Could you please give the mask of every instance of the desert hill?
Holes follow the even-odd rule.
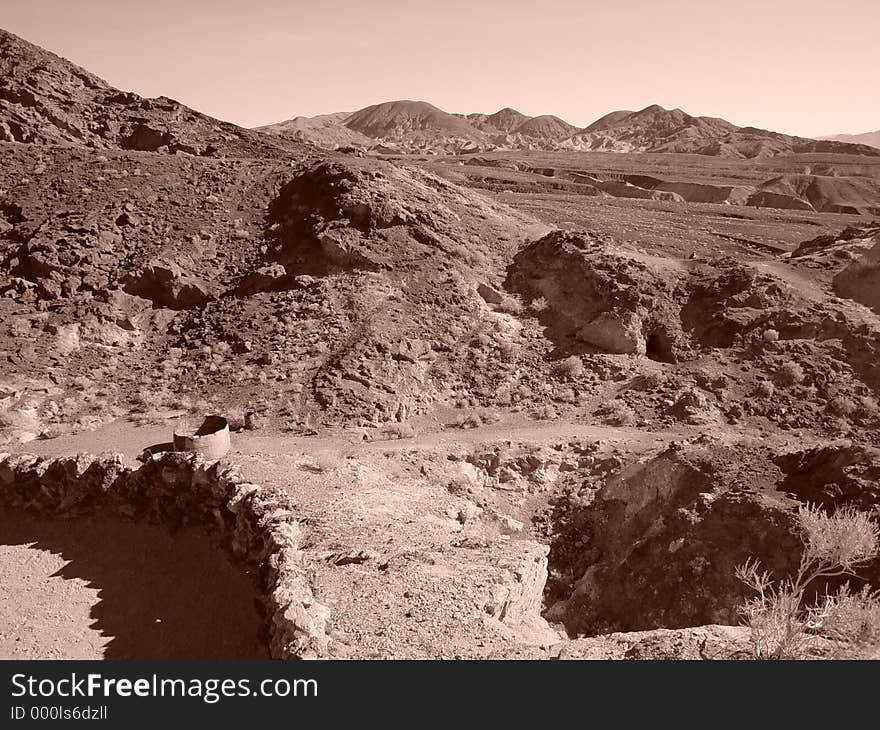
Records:
[[[541,115],[525,121],[515,129],[515,132],[524,136],[545,140],[561,140],[570,137],[573,133],[577,131],[577,128],[555,116],[551,115]]]
[[[0,141],[39,144],[63,144],[103,149],[179,152],[212,156],[281,156],[291,151],[303,153],[302,145],[268,138],[261,134],[209,117],[168,98],[147,99],[136,94],[115,89],[102,79],[66,60],[0,28]]]
[[[680,109],[667,110],[657,104],[635,112],[618,111],[609,113],[564,141],[562,146],[575,150],[594,150],[618,152],[668,152],[691,153],[734,158],[754,158],[771,157],[779,154],[835,152],[856,154],[877,155],[874,150],[864,145],[846,145],[842,142],[814,140],[787,135],[751,127],[739,127],[721,118],[691,116]]]
[[[506,107],[492,114],[471,113],[466,117],[473,125],[482,131],[494,134],[506,134],[513,133],[522,124],[530,119],[529,117],[516,110]]]
[[[350,111],[331,114],[319,115],[312,117],[299,116],[281,123],[257,128],[256,130],[277,137],[286,138],[309,143],[325,149],[336,149],[341,147],[356,146],[362,147],[372,145],[372,140],[368,137],[347,127],[344,123],[345,119],[352,115]]]

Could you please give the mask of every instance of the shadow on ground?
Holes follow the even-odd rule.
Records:
[[[104,659],[267,659],[266,649],[258,637],[260,622],[253,579],[241,566],[232,562],[201,528],[187,528],[172,534],[161,527],[102,517],[47,519],[18,511],[0,511],[0,546],[15,546],[17,555],[27,549],[24,559],[2,566],[3,588],[15,607],[15,615],[6,617],[13,625],[29,611],[48,638],[56,622],[60,632],[76,615],[89,616],[90,625],[76,628],[99,633]],[[24,585],[32,585],[40,566],[41,551],[50,551],[67,562],[62,568],[41,578],[38,589],[22,589],[26,595],[16,596],[16,572]],[[91,603],[80,612],[70,603],[78,601]]]

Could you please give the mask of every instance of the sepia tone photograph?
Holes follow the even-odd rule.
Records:
[[[880,660],[880,102],[877,55],[880,6],[875,0],[747,0],[727,6],[683,0],[426,2],[330,0],[0,0],[0,660]]]

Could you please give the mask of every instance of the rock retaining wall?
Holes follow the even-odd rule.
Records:
[[[327,653],[329,640],[325,631],[330,609],[316,602],[303,566],[301,544],[303,531],[287,495],[281,490],[263,488],[245,481],[235,470],[219,461],[207,461],[194,454],[167,453],[154,456],[137,469],[126,467],[120,455],[98,457],[82,454],[54,459],[29,455],[0,453],[0,507],[22,508],[50,515],[111,512],[175,527],[203,523],[220,529],[236,557],[259,566],[260,584],[258,588],[264,604],[268,644],[272,657],[281,659],[322,657]]]

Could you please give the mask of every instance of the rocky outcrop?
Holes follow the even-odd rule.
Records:
[[[849,298],[861,303],[880,315],[880,234],[874,236],[875,245],[836,275],[833,281],[834,290],[841,296]]]
[[[500,566],[501,574],[493,587],[490,600],[484,608],[488,614],[515,631],[528,642],[541,643],[552,643],[559,639],[541,616],[543,604],[543,593],[547,578],[547,546],[523,542],[521,548],[502,560]]]
[[[506,287],[520,293],[529,300],[541,297],[549,304],[541,316],[548,324],[548,335],[567,349],[608,353],[641,354],[648,352],[648,339],[660,335],[669,349],[664,355],[673,358],[675,348],[685,345],[679,316],[682,278],[680,272],[656,270],[644,262],[612,248],[592,235],[583,233],[555,232],[520,250],[508,271]]]
[[[874,483],[878,472],[877,453],[845,443],[830,447],[778,455],[762,449],[678,446],[647,460],[624,466],[597,486],[585,505],[565,513],[564,527],[552,543],[550,596],[564,582],[569,586],[547,611],[547,618],[564,622],[571,635],[722,624],[738,624],[738,608],[751,593],[735,576],[735,567],[755,558],[778,580],[797,569],[802,547],[796,513],[798,505],[817,502],[832,510],[849,505],[871,512],[880,502]],[[858,572],[866,580],[876,579],[878,560]],[[814,585],[810,589],[821,592],[826,586]]]
[[[151,301],[157,307],[164,307],[176,310],[197,308],[203,306],[211,297],[209,285],[197,277],[187,273],[174,263],[155,261],[136,272],[126,275],[121,282],[123,290],[127,293]]]
[[[121,456],[99,458],[83,454],[74,457],[51,459],[26,455],[0,454],[0,505],[34,510],[49,515],[113,512],[132,518],[176,526],[200,523],[220,531],[235,556],[259,567],[261,593],[265,610],[266,634],[271,655],[276,658],[316,658],[327,654],[329,640],[326,631],[330,611],[314,599],[303,566],[303,528],[296,516],[295,507],[284,493],[245,482],[235,471],[219,462],[204,461],[192,455],[169,453],[149,457],[136,471],[125,466]]]

